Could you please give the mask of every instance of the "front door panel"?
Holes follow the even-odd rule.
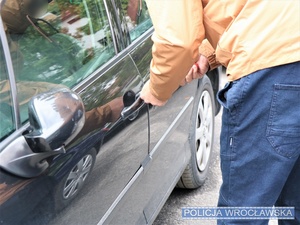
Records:
[[[23,178],[0,169],[0,224],[97,224],[109,209],[131,179],[137,172],[148,153],[148,130],[147,107],[142,105],[125,118],[121,116],[122,111],[133,104],[143,85],[142,79],[137,68],[132,59],[127,53],[116,54],[116,47],[107,16],[115,12],[106,13],[106,9],[102,0],[80,1],[66,1],[52,0],[49,5],[47,14],[40,21],[30,16],[21,19],[27,23],[22,33],[16,33],[11,30],[19,26],[9,26],[6,30],[2,28],[0,32],[7,35],[14,70],[17,89],[14,94],[18,95],[19,108],[17,111],[21,122],[14,133],[14,123],[1,128],[0,158],[3,151],[15,154],[18,149],[7,149],[7,144],[29,131],[27,105],[30,99],[37,94],[63,87],[71,88],[80,95],[85,107],[85,126],[73,141],[66,146],[66,153],[47,158],[49,166],[45,172],[37,177]],[[8,120],[14,118],[14,112],[11,102],[11,93],[15,91],[10,88],[9,79],[1,74],[1,105],[5,104],[6,108],[0,107],[1,115],[6,112]],[[7,13],[13,12],[19,16],[23,16],[14,5],[11,0],[6,0]],[[5,64],[6,59],[1,52],[1,70]],[[8,19],[0,11],[5,23],[9,23]],[[14,82],[13,75],[9,78]]]

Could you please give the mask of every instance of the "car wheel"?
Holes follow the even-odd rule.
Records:
[[[209,167],[213,144],[214,136],[214,123],[215,107],[214,94],[211,83],[208,77],[204,76],[202,80],[199,81],[198,93],[195,99],[196,99],[194,106],[193,111],[190,130],[190,143],[191,157],[190,161],[182,175],[176,187],[184,188],[192,189],[197,188],[204,184],[207,176]]]
[[[88,153],[81,157],[79,161],[73,167],[65,176],[62,180],[58,185],[55,192],[55,207],[56,211],[58,211],[64,208],[77,196],[79,192],[84,186],[91,172],[95,162],[96,156],[96,151],[97,150],[93,149],[88,152]]]

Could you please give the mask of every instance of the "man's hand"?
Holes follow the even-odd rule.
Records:
[[[153,105],[154,106],[161,106],[165,105],[167,101],[162,101],[158,99],[152,94],[150,90],[149,83],[151,81],[147,81],[143,87],[142,92],[141,90],[140,96],[144,101],[145,103],[149,103]]]
[[[182,86],[183,86],[187,83],[189,83],[194,79],[199,79],[203,77],[208,70],[209,68],[209,64],[208,60],[205,56],[201,55],[200,54],[198,61],[193,65],[183,81],[179,84]]]

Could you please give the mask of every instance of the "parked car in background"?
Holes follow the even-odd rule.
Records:
[[[163,107],[153,107],[145,103],[138,97],[143,85],[149,78],[153,28],[144,0],[50,0],[46,1],[0,0],[1,13],[0,26],[0,122],[0,224],[151,224],[157,215],[175,186],[185,188],[197,188],[205,182],[212,150],[214,129],[214,117],[221,108],[215,100],[215,95],[219,87],[219,70],[213,70],[201,79],[178,89],[170,101]]]

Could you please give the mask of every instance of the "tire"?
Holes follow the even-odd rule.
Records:
[[[226,73],[226,67],[222,66],[221,69],[222,67],[222,71],[225,75]]]
[[[199,80],[199,85],[193,109],[191,119],[190,134],[190,142],[191,158],[178,183],[177,187],[181,188],[194,189],[199,187],[203,185],[207,177],[209,167],[211,159],[211,156],[214,138],[214,127],[215,105],[214,94],[210,80],[207,76],[204,76],[202,80]]]
[[[80,191],[84,186],[92,170],[95,162],[96,156],[96,150],[92,149],[83,156],[77,162],[72,168],[64,177],[60,182],[56,188],[54,195],[55,206],[55,210],[58,211],[62,210],[64,208],[77,196]]]

